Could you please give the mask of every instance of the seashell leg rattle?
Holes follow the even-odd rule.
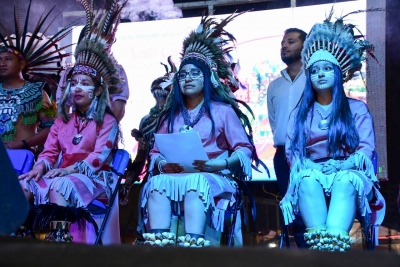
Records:
[[[176,242],[176,235],[173,233],[169,232],[168,233],[169,229],[158,229],[161,230],[165,230],[167,231],[162,231],[150,230],[153,232],[149,233],[145,233],[144,232],[143,237],[145,240],[144,244],[147,245],[161,247],[168,247],[175,246]]]
[[[192,234],[187,234],[184,236],[180,236],[177,238],[177,242],[179,247],[194,247],[196,248],[207,247],[211,246],[211,242],[209,240],[205,240],[202,235]]]

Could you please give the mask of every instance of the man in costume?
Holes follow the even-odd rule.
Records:
[[[170,57],[168,57],[168,62],[170,66],[171,70],[168,69],[168,66],[164,64],[166,71],[165,75],[154,80],[151,85],[150,89],[153,96],[156,101],[156,105],[152,108],[150,110],[149,114],[143,117],[140,122],[139,130],[135,129],[132,130],[131,134],[138,142],[138,149],[137,154],[133,162],[127,167],[128,171],[126,176],[126,180],[120,191],[120,204],[124,205],[128,203],[129,190],[133,183],[138,180],[140,175],[145,171],[144,166],[148,163],[149,151],[153,148],[154,142],[154,134],[158,121],[160,115],[171,89],[175,73],[176,73],[176,68]]]
[[[281,71],[281,76],[270,83],[267,91],[268,111],[268,115],[273,136],[274,146],[276,150],[273,161],[279,192],[281,196],[285,195],[288,187],[290,170],[286,159],[285,148],[285,144],[287,133],[287,125],[290,113],[296,106],[300,100],[304,87],[306,78],[301,60],[301,50],[307,34],[302,30],[295,28],[290,28],[284,31],[284,36],[281,43],[281,59],[288,67]],[[304,240],[303,235],[305,231],[305,227],[301,217],[297,216],[292,225],[295,240],[298,247],[308,247]]]
[[[66,90],[61,100],[61,117],[57,119],[51,130],[43,151],[39,156],[35,165],[31,171],[19,177],[23,190],[27,197],[33,194],[36,207],[33,210],[33,227],[43,229],[51,225],[51,232],[46,236],[47,240],[62,242],[68,242],[73,241],[68,229],[73,222],[78,228],[74,235],[74,241],[92,243],[97,233],[96,224],[86,208],[94,199],[111,197],[112,189],[116,186],[117,177],[110,169],[110,164],[112,160],[112,150],[116,148],[121,135],[117,119],[110,109],[108,102],[110,93],[116,93],[120,90],[118,74],[115,59],[107,52],[107,42],[115,34],[119,20],[119,15],[124,4],[118,5],[117,0],[110,0],[113,4],[111,8],[104,10],[94,19],[92,9],[85,0],[78,0],[86,9],[86,29],[84,37],[77,45],[74,53],[76,61],[67,83]],[[102,239],[104,244],[116,244],[120,243],[118,202],[114,202]],[[65,103],[69,99],[74,108],[73,114],[68,114]],[[84,220],[91,222],[95,227],[84,224]]]
[[[53,124],[56,113],[55,105],[51,103],[48,95],[45,91],[47,84],[43,82],[30,82],[24,79],[24,75],[32,77],[39,73],[56,74],[58,75],[62,68],[61,63],[63,58],[71,55],[63,52],[64,47],[60,48],[56,45],[61,39],[71,31],[71,27],[67,26],[49,38],[44,35],[46,32],[40,33],[41,27],[47,18],[51,11],[47,13],[43,20],[39,20],[35,29],[31,34],[26,32],[29,17],[29,13],[32,0],[31,0],[28,7],[27,16],[23,30],[19,21],[19,12],[17,4],[15,15],[16,24],[15,34],[11,35],[1,24],[6,35],[0,34],[0,104],[0,135],[4,141],[6,147],[10,149],[19,149],[23,148],[28,149],[44,144],[50,128]]]
[[[224,26],[239,14],[232,14],[219,23],[215,19],[203,17],[197,30],[192,31],[184,41],[183,45],[182,58],[179,71],[175,76],[174,83],[161,117],[157,133],[168,134],[180,132],[197,131],[206,152],[210,160],[194,160],[192,164],[196,172],[182,173],[185,168],[178,163],[168,162],[160,151],[156,143],[150,153],[150,163],[149,170],[152,175],[144,186],[141,203],[148,232],[143,235],[147,244],[161,246],[179,245],[185,247],[201,247],[211,245],[205,232],[208,221],[215,232],[221,233],[224,228],[224,215],[228,206],[234,205],[238,189],[238,185],[232,177],[243,180],[251,178],[252,172],[251,163],[253,159],[258,164],[258,159],[252,138],[252,132],[248,117],[238,108],[237,101],[228,94],[229,87],[219,79],[229,79],[231,83],[237,83],[230,66],[230,62],[225,58],[225,53],[230,51],[231,47],[222,47],[230,43],[228,39],[231,35],[224,30]],[[171,218],[173,213],[184,217],[185,223],[185,236],[175,237],[175,229],[171,228]]]
[[[302,52],[302,57],[306,71],[306,84],[301,102],[291,114],[288,126],[286,144],[286,154],[291,169],[289,186],[286,194],[280,203],[286,225],[294,220],[294,213],[300,213],[308,230],[303,236],[312,250],[333,251],[348,251],[352,242],[348,235],[357,213],[364,223],[364,227],[378,227],[383,220],[384,204],[379,209],[376,203],[385,203],[378,189],[379,185],[371,159],[375,149],[375,137],[372,116],[364,102],[346,97],[343,84],[351,79],[356,71],[360,71],[365,52],[370,52],[374,47],[361,36],[354,36],[354,25],[344,23],[344,18],[358,11],[339,17],[336,22],[331,22],[333,9],[324,22],[315,24],[306,39]]]

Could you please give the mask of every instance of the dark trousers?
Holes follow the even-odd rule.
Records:
[[[285,146],[277,146],[273,161],[276,175],[277,179],[278,187],[280,193],[282,197],[285,196],[288,187],[290,176],[290,169],[286,159]],[[304,239],[304,235],[306,228],[302,219],[300,216],[296,215],[296,217],[292,224],[293,233],[294,235],[295,241],[298,247],[306,248],[310,247],[306,243]]]

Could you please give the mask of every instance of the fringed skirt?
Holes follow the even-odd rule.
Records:
[[[291,171],[290,182],[287,193],[280,203],[286,225],[292,222],[294,218],[294,214],[299,212],[298,200],[299,198],[298,193],[301,182],[305,179],[315,179],[320,183],[326,196],[330,196],[332,187],[336,182],[345,179],[349,180],[354,187],[357,193],[357,206],[358,212],[361,216],[365,216],[367,213],[371,214],[371,209],[369,205],[368,196],[373,190],[378,191],[374,184],[377,180],[373,168],[371,161],[362,153],[356,153],[352,155],[355,162],[356,168],[355,170],[344,170],[328,175],[323,174],[321,171],[314,169],[301,169],[300,164],[294,166]]]
[[[21,181],[22,185],[25,190],[30,190],[34,195],[34,204],[36,205],[49,203],[49,196],[50,190],[55,190],[60,193],[66,200],[70,200],[73,206],[78,208],[81,207],[85,207],[102,194],[106,192],[105,187],[87,176],[82,174],[76,173],[64,177],[46,178],[43,177],[37,182],[32,179],[28,182],[24,180]]]
[[[77,208],[81,207],[85,208],[94,200],[105,193],[109,194],[110,190],[109,186],[105,186],[101,180],[94,179],[82,174],[76,173],[64,177],[46,178],[42,178],[37,182],[32,179],[28,182],[25,180],[19,181],[25,190],[30,190],[34,195],[34,205],[45,204],[50,202],[49,196],[50,190],[55,190],[60,193],[66,200],[70,200],[73,206]],[[120,244],[119,216],[118,197],[117,196],[113,206],[102,237],[103,244]],[[93,244],[96,239],[96,234],[93,226],[87,223],[83,231],[78,230],[77,225],[71,225],[71,233],[74,238],[74,242]],[[100,225],[105,215],[92,215],[93,218],[99,226]],[[113,179],[112,186],[115,187],[117,177],[109,173],[108,178]]]
[[[148,218],[147,200],[150,194],[150,193],[157,192],[166,196],[173,204],[173,212],[178,215],[182,215],[181,206],[185,198],[186,193],[190,191],[197,191],[204,205],[204,211],[209,212],[210,210],[211,218],[212,228],[219,231],[223,232],[225,211],[229,205],[232,205],[235,201],[235,194],[237,190],[237,184],[231,178],[212,173],[201,172],[201,173],[167,174],[161,174],[150,178],[143,188],[142,193],[141,206],[144,212],[144,223],[147,224]]]

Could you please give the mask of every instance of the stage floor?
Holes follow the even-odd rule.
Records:
[[[184,266],[197,267],[252,266],[275,266],[306,267],[315,266],[333,267],[342,266],[399,266],[400,255],[391,251],[378,249],[375,253],[354,249],[347,253],[333,253],[294,249],[267,249],[263,247],[225,248],[227,247],[198,249],[182,248],[156,248],[144,246],[119,245],[115,246],[93,246],[77,244],[53,243],[12,238],[0,238],[0,266],[55,266],[59,267],[84,266],[126,266],[168,266],[179,267]]]

